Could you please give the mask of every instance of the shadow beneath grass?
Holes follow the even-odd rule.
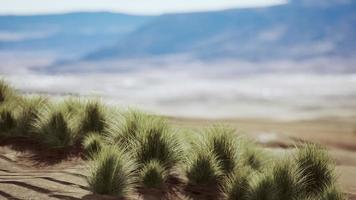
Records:
[[[139,194],[142,199],[147,200],[177,200],[181,199],[183,191],[182,189],[184,185],[184,182],[180,179],[178,175],[171,175],[170,177],[169,175],[167,182],[162,186],[158,188],[147,188],[141,187],[137,188]]]
[[[53,195],[49,195],[49,197],[53,197],[58,199],[73,200],[80,200],[82,199],[70,196],[57,194],[51,194]]]
[[[73,147],[64,149],[50,149],[46,146],[35,140],[27,137],[0,137],[0,146],[5,146],[17,151],[24,153],[22,157],[26,159],[30,159],[36,165],[51,165],[59,163],[64,160],[67,160],[71,158],[78,157],[84,158],[82,152],[84,151],[81,149],[81,145],[73,145]]]
[[[128,200],[124,198],[121,198],[105,195],[92,194],[88,194],[81,198],[83,200]]]
[[[190,184],[188,184],[184,187],[185,195],[189,198],[187,199],[196,200],[211,200],[222,199],[222,197],[218,186],[216,185],[199,186]]]

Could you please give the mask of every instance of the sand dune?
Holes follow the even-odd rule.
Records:
[[[329,150],[331,155],[335,159],[337,173],[339,182],[344,192],[348,194],[349,199],[356,199],[356,135],[354,131],[356,121],[354,118],[336,119],[324,119],[309,121],[304,121],[284,122],[265,120],[244,120],[240,119],[226,120],[213,120],[193,119],[171,118],[171,122],[176,125],[182,127],[195,128],[218,122],[224,122],[233,126],[239,130],[238,134],[242,134],[255,140],[262,145],[276,152],[282,152],[293,150],[294,146],[301,141],[309,141],[318,142],[326,146]],[[41,160],[35,152],[17,148],[16,145],[10,145],[11,142],[2,141],[0,149],[0,199],[68,199],[72,200],[81,199],[110,199],[110,197],[94,195],[90,192],[86,184],[85,178],[86,170],[84,161],[78,157],[72,157],[65,159],[60,162],[46,162],[46,160]],[[134,199],[153,199],[157,198],[156,193],[154,193],[143,196],[135,196]],[[55,155],[51,157],[46,157],[49,159],[55,159]]]

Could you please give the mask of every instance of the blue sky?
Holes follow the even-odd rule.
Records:
[[[9,14],[40,14],[57,13],[79,11],[105,11],[120,12],[136,14],[149,14],[153,15],[165,13],[178,12],[204,11],[211,10],[216,10],[240,7],[251,7],[266,6],[284,3],[288,0],[0,0],[0,15]]]

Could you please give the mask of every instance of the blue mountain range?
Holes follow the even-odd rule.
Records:
[[[270,7],[249,8],[190,13],[166,14],[158,16],[138,16],[104,12],[92,13],[76,13],[52,15],[26,16],[0,16],[0,51],[50,51],[58,54],[60,58],[65,57],[77,60],[91,61],[136,59],[176,55],[181,55],[202,60],[262,60],[291,59],[296,60],[330,56],[345,57],[352,57],[356,55],[356,1],[350,0],[294,0],[289,3]]]

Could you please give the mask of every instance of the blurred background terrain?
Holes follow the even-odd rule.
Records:
[[[45,93],[56,96],[67,95],[80,95],[101,96],[110,102],[125,106],[134,106],[153,112],[177,116],[219,118],[244,117],[259,118],[296,119],[323,117],[355,116],[356,111],[356,39],[356,2],[351,0],[329,0],[325,1],[294,0],[280,4],[248,8],[241,8],[213,11],[189,12],[155,15],[140,15],[103,12],[78,12],[59,14],[15,15],[0,15],[0,72],[16,87],[27,93]]]

